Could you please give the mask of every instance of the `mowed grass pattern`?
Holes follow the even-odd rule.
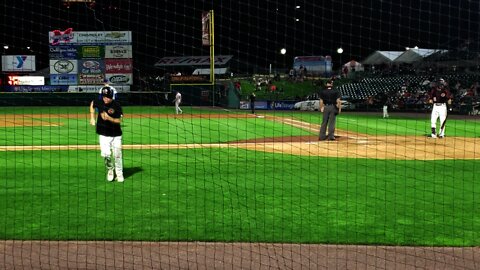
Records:
[[[260,152],[230,147],[222,148],[124,150],[125,183],[108,183],[105,179],[105,170],[98,151],[91,150],[49,151],[22,151],[0,152],[0,208],[3,214],[0,218],[0,237],[4,239],[189,241],[259,242],[460,246],[475,246],[479,244],[480,216],[478,205],[480,190],[478,160],[452,160],[424,161],[310,157]],[[268,120],[256,118],[209,119],[165,118],[125,118],[124,144],[211,143],[253,138],[316,134]],[[92,128],[84,120],[71,118],[62,127],[20,128],[0,128],[2,145],[17,145],[96,144],[97,139]],[[405,120],[415,123],[415,119],[389,119],[390,124],[374,117],[351,115],[343,115],[338,124],[347,123],[354,130],[368,122],[372,130],[377,126],[400,132]],[[475,122],[457,120],[449,132],[468,135]],[[314,123],[319,120],[319,114],[283,112],[275,116],[293,117]],[[419,133],[426,127],[417,124]],[[429,124],[422,118],[418,123]],[[405,128],[403,134],[409,134],[410,130]]]

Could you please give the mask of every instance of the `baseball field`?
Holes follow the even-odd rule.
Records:
[[[379,114],[343,113],[337,119],[337,141],[318,141],[318,130],[321,119],[321,113],[284,111],[261,112],[256,116],[244,111],[228,111],[215,109],[185,108],[183,115],[173,115],[173,108],[155,107],[124,107],[123,151],[125,183],[107,182],[94,127],[88,124],[88,108],[72,107],[0,108],[0,236],[1,240],[152,241],[190,241],[392,245],[413,246],[480,246],[480,170],[479,127],[477,118],[449,117],[444,139],[429,139],[430,119],[429,114],[396,115],[384,120]]]

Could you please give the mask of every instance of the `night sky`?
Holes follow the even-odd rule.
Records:
[[[67,8],[59,0],[1,1],[1,43],[10,45],[9,54],[32,54],[25,48],[30,45],[37,56],[37,69],[48,65],[48,31],[56,29],[63,30],[70,27],[78,31],[128,30],[133,31],[134,64],[137,70],[147,72],[160,57],[172,56],[209,55],[208,47],[201,46],[201,12],[212,9],[215,13],[215,54],[233,54],[232,69],[243,69],[251,72],[266,69],[270,63],[275,67],[284,68],[291,65],[294,56],[307,55],[331,55],[335,64],[353,59],[360,61],[376,50],[404,50],[406,46],[423,48],[456,50],[461,47],[479,52],[480,14],[480,1],[476,0],[412,0],[392,1],[372,0],[342,1],[320,0],[316,1],[270,0],[163,1],[97,0],[94,8],[84,4],[75,4]],[[339,46],[345,51],[341,56],[335,52]],[[280,48],[287,48],[286,56],[280,54]]]

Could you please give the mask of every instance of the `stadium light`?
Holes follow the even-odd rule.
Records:
[[[280,51],[281,54],[284,55],[286,54],[286,49],[284,48],[283,47]]]
[[[4,45],[3,47],[5,50],[9,49],[9,46],[8,45]]]
[[[298,5],[297,4],[296,9],[300,9],[300,5]]]
[[[342,74],[342,64],[343,66],[342,58],[343,48],[339,47],[338,49],[337,47],[337,52],[339,55],[340,63],[339,67],[340,65],[340,77]]]

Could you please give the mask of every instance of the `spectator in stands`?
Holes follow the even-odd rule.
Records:
[[[290,68],[289,75],[289,80],[292,81],[294,80],[294,77],[295,73],[293,67],[291,70]]]
[[[302,64],[301,66],[300,64],[298,75],[298,81],[303,82],[305,74],[305,69]]]
[[[451,94],[454,95],[455,95],[460,92],[461,87],[461,83],[462,82],[458,81],[457,82],[455,85],[451,90]]]
[[[374,99],[373,96],[368,96],[365,101],[366,102],[367,110],[367,111],[372,107],[374,103]]]
[[[348,68],[345,64],[345,66],[343,66],[342,71],[342,77],[347,77],[348,73]]]
[[[235,82],[234,86],[237,92],[240,93],[241,93],[241,84],[238,80],[237,82]]]
[[[473,93],[474,96],[476,96],[480,95],[480,86],[478,82],[474,82],[476,83],[472,84],[470,88]]]
[[[466,96],[473,97],[474,95],[474,93],[473,88],[469,88],[467,91]]]
[[[272,83],[271,82],[270,88],[270,92],[274,93],[277,89],[276,85]]]

